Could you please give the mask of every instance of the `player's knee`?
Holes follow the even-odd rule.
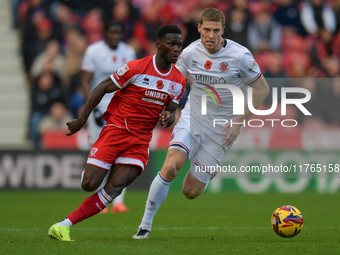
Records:
[[[91,192],[95,191],[99,186],[98,183],[92,181],[88,179],[83,179],[81,184],[84,191]]]
[[[161,171],[162,175],[166,178],[171,180],[175,179],[175,178],[177,175],[179,171],[180,170],[176,168],[176,165],[172,164],[171,165],[163,166],[162,170]]]

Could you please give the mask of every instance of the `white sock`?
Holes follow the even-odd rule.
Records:
[[[120,203],[124,203],[124,199],[126,191],[127,188],[124,188],[119,196],[118,196],[114,199],[114,203],[113,204],[115,205]]]
[[[64,219],[64,220],[56,224],[56,226],[69,227],[73,226],[73,223],[67,218]]]
[[[142,221],[139,227],[151,231],[153,219],[156,213],[165,200],[167,196],[172,181],[168,180],[167,180],[161,176],[160,172],[159,171],[157,175],[154,179],[150,187],[148,198],[146,203],[145,210]]]
[[[99,197],[99,198],[103,204],[107,207],[113,200],[113,198],[106,193],[104,189],[105,188],[101,188],[97,193]]]

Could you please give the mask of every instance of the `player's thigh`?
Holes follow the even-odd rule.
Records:
[[[173,130],[172,137],[169,143],[169,148],[163,165],[161,171],[162,176],[168,179],[174,179],[177,175],[179,171],[184,165],[189,158],[190,157],[190,153],[191,137],[190,133],[186,130],[184,121],[180,119]]]
[[[188,156],[186,152],[180,149],[179,149],[172,148],[168,150],[166,158],[162,167],[161,172],[162,176],[166,178],[171,180],[175,178],[180,170],[184,165],[188,159]]]
[[[82,188],[86,191],[93,191],[95,190],[99,187],[108,171],[108,170],[98,167],[94,165],[87,164],[85,169],[82,181]]]
[[[105,126],[102,131],[99,137],[95,143],[92,147],[89,154],[82,184],[84,190],[93,191],[97,189],[101,184],[105,176],[110,169],[120,153],[129,147],[125,144],[130,140],[130,135],[127,131],[114,127],[109,126]]]

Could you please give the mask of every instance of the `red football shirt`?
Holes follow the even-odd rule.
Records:
[[[185,79],[181,72],[172,64],[169,71],[165,73],[159,70],[155,62],[155,55],[141,59],[131,61],[122,66],[114,73],[110,76],[112,80],[120,89],[113,97],[103,117],[107,122],[108,125],[114,125],[127,130],[136,136],[150,141],[152,137],[152,131],[158,122],[160,114],[165,106],[171,101],[178,103],[184,93],[185,85]]]

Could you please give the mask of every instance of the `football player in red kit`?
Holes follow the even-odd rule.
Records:
[[[132,183],[143,170],[148,160],[148,152],[153,130],[159,121],[163,126],[168,127],[172,125],[175,119],[175,111],[185,88],[185,78],[175,65],[182,48],[182,40],[181,31],[176,25],[165,25],[158,30],[156,38],[157,53],[153,56],[131,61],[123,65],[110,76],[99,84],[92,92],[79,118],[67,123],[70,136],[82,128],[91,112],[106,93],[116,92],[103,116],[106,122],[98,139],[92,147],[87,160],[86,168],[83,172],[82,187],[85,191],[93,192],[98,188],[108,173],[106,185],[96,193],[84,200],[78,208],[63,220],[51,226],[47,234],[52,238],[62,241],[72,241],[70,237],[70,227],[75,224],[98,213],[111,203],[113,199],[119,195],[125,187]]]

